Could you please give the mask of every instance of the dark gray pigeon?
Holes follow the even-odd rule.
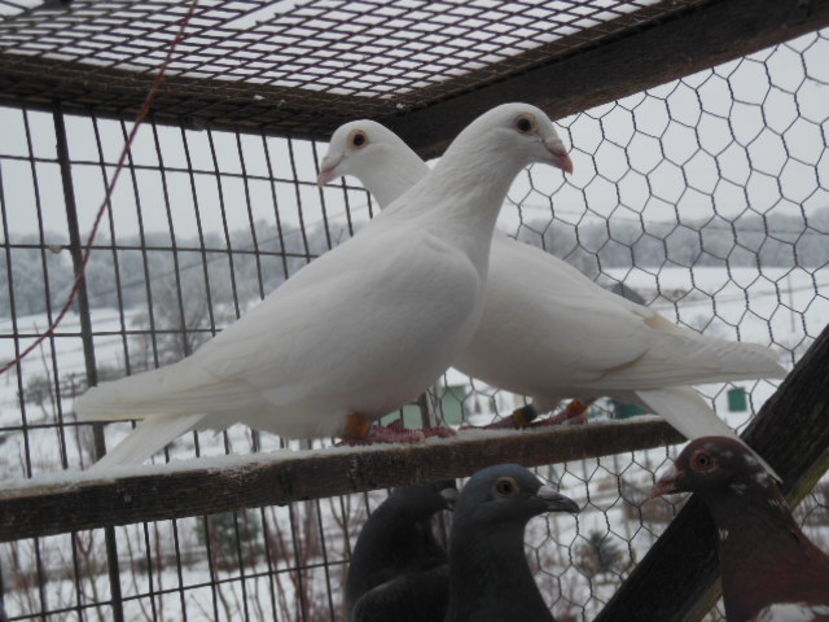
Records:
[[[795,521],[775,481],[743,444],[726,437],[704,437],[690,442],[676,460],[675,465],[666,472],[653,488],[652,497],[678,492],[694,492],[705,502],[718,529],[720,562],[725,609],[728,622],[829,622],[829,557],[807,538]]]
[[[542,485],[536,476],[519,464],[503,464],[483,469],[472,476],[462,491],[455,509],[449,544],[450,586],[450,601],[447,622],[549,622],[554,620],[532,577],[524,552],[524,533],[527,522],[534,516],[553,511],[579,512],[579,508],[572,500],[558,493],[550,486]]]
[[[449,507],[458,496],[454,481],[442,481],[427,485],[396,487],[390,495],[368,518],[354,548],[346,581],[345,596],[346,615],[349,622],[435,622],[443,619],[448,603],[448,575],[446,551],[437,541],[432,530],[431,519],[434,514]]]

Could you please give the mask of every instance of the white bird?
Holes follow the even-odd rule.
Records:
[[[530,162],[544,162],[569,170],[570,160],[548,117],[538,108],[523,103],[497,106],[471,123],[452,143],[439,164],[350,240],[307,265],[265,300],[190,356],[170,366],[99,385],[81,396],[74,405],[81,419],[144,419],[137,428],[94,467],[140,462],[189,429],[222,428],[240,422],[290,438],[302,438],[339,435],[383,441],[395,433],[371,425],[371,421],[401,407],[429,385],[454,361],[473,333],[481,314],[491,238],[500,207],[515,176]]]
[[[689,385],[785,375],[774,352],[760,345],[734,342],[708,337],[674,324],[656,312],[604,289],[569,264],[535,247],[516,241],[496,230],[492,243],[484,310],[478,327],[468,346],[453,363],[458,370],[502,389],[531,397],[537,412],[548,412],[566,397],[589,398],[608,396],[627,403],[642,404],[663,417],[688,439],[713,435],[737,436]],[[333,133],[318,181],[325,184],[342,175],[356,176],[383,208],[427,174],[430,168],[394,133],[374,121],[362,120],[344,124]]]

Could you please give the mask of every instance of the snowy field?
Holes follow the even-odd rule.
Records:
[[[244,537],[240,549],[227,543],[228,525],[206,527],[203,517],[117,528],[127,619],[179,619],[183,607],[189,620],[233,619],[233,612],[247,608],[255,620],[276,613],[292,618],[301,599],[323,619],[337,619],[342,571],[352,542],[369,506],[374,508],[385,495],[379,491],[367,496],[356,496],[239,513],[235,521]],[[558,595],[553,610],[562,618],[591,619],[615,590],[619,579],[645,553],[664,527],[664,522],[641,522],[634,510],[677,447],[550,466],[539,471],[585,508],[579,516],[554,516],[533,520],[528,531],[528,553],[543,593]],[[788,368],[829,321],[829,269],[768,269],[668,268],[651,270],[610,270],[599,281],[621,280],[667,317],[713,335],[765,344],[780,352],[781,363]],[[0,426],[6,428],[0,449],[4,479],[26,476],[27,455],[34,476],[60,471],[64,458],[70,469],[89,464],[89,435],[84,426],[55,427],[59,421],[72,423],[72,398],[47,395],[26,402],[23,413],[18,398],[21,387],[29,396],[34,378],[55,374],[82,386],[85,370],[77,315],[68,316],[55,339],[22,363],[22,383],[15,374],[7,374],[0,385]],[[107,598],[108,589],[102,531],[78,534],[74,550],[69,535],[0,546],[7,609],[12,616],[49,608],[73,607]],[[115,309],[97,309],[91,314],[98,368],[123,368],[126,350],[134,353],[138,337],[123,335],[136,330],[136,311],[121,314]],[[760,380],[736,383],[748,391],[750,412],[729,412],[725,385],[710,385],[699,388],[731,426],[741,428],[774,390],[777,381]],[[236,454],[254,451],[251,432],[237,425],[226,435],[199,433],[201,455],[222,455],[226,445]],[[596,537],[619,555],[613,567],[593,575],[583,564]],[[35,333],[49,323],[44,315],[17,318],[17,332]],[[184,460],[194,455],[193,435],[177,440],[170,455]],[[50,579],[43,594],[34,588],[37,556]],[[107,426],[107,441],[112,444],[129,431],[129,423]],[[260,440],[264,451],[280,447],[277,439],[264,433]],[[88,609],[87,619],[108,619],[106,609]],[[2,359],[13,356],[13,340],[2,340]],[[9,320],[0,321],[0,334],[9,335],[14,328]],[[509,407],[521,397],[501,395],[500,403]],[[205,553],[205,533],[210,533],[212,564]],[[458,384],[463,376],[450,370],[447,383]],[[476,383],[479,395],[488,398],[493,391]],[[51,619],[77,619],[76,614],[66,611]],[[824,527],[813,529],[812,534],[827,541]],[[13,427],[25,424],[31,428],[26,436]],[[74,566],[84,578],[76,587]],[[475,417],[484,421],[494,414],[485,412]],[[488,399],[479,399],[479,406],[494,403]]]

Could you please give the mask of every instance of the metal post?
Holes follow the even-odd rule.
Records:
[[[58,102],[53,109],[53,119],[55,128],[57,156],[60,167],[70,241],[69,247],[76,279],[82,270],[83,252],[73,185],[65,125],[61,107]],[[86,284],[82,282],[77,295],[77,300],[86,372],[89,386],[97,385],[97,372]],[[110,526],[104,528],[112,600],[113,620],[117,622],[124,621],[116,538],[114,528]],[[93,428],[96,460],[106,453],[103,424],[95,424]]]

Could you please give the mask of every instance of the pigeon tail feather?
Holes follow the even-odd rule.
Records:
[[[146,403],[148,399],[157,396],[177,374],[169,372],[175,365],[152,370],[124,377],[117,380],[105,382],[91,388],[75,400],[74,408],[79,420],[112,420],[135,419],[160,414],[159,409],[148,408]]]
[[[91,472],[101,472],[112,467],[140,464],[156,452],[160,450],[180,435],[194,428],[205,415],[201,414],[179,415],[168,415],[155,416],[144,420],[132,432],[110,451],[87,470]]]
[[[655,412],[664,418],[667,422],[690,440],[711,436],[723,436],[734,439],[749,449],[761,463],[778,481],[782,481],[773,468],[727,425],[694,389],[687,387],[670,387],[665,389],[643,390],[634,391],[636,397]]]

